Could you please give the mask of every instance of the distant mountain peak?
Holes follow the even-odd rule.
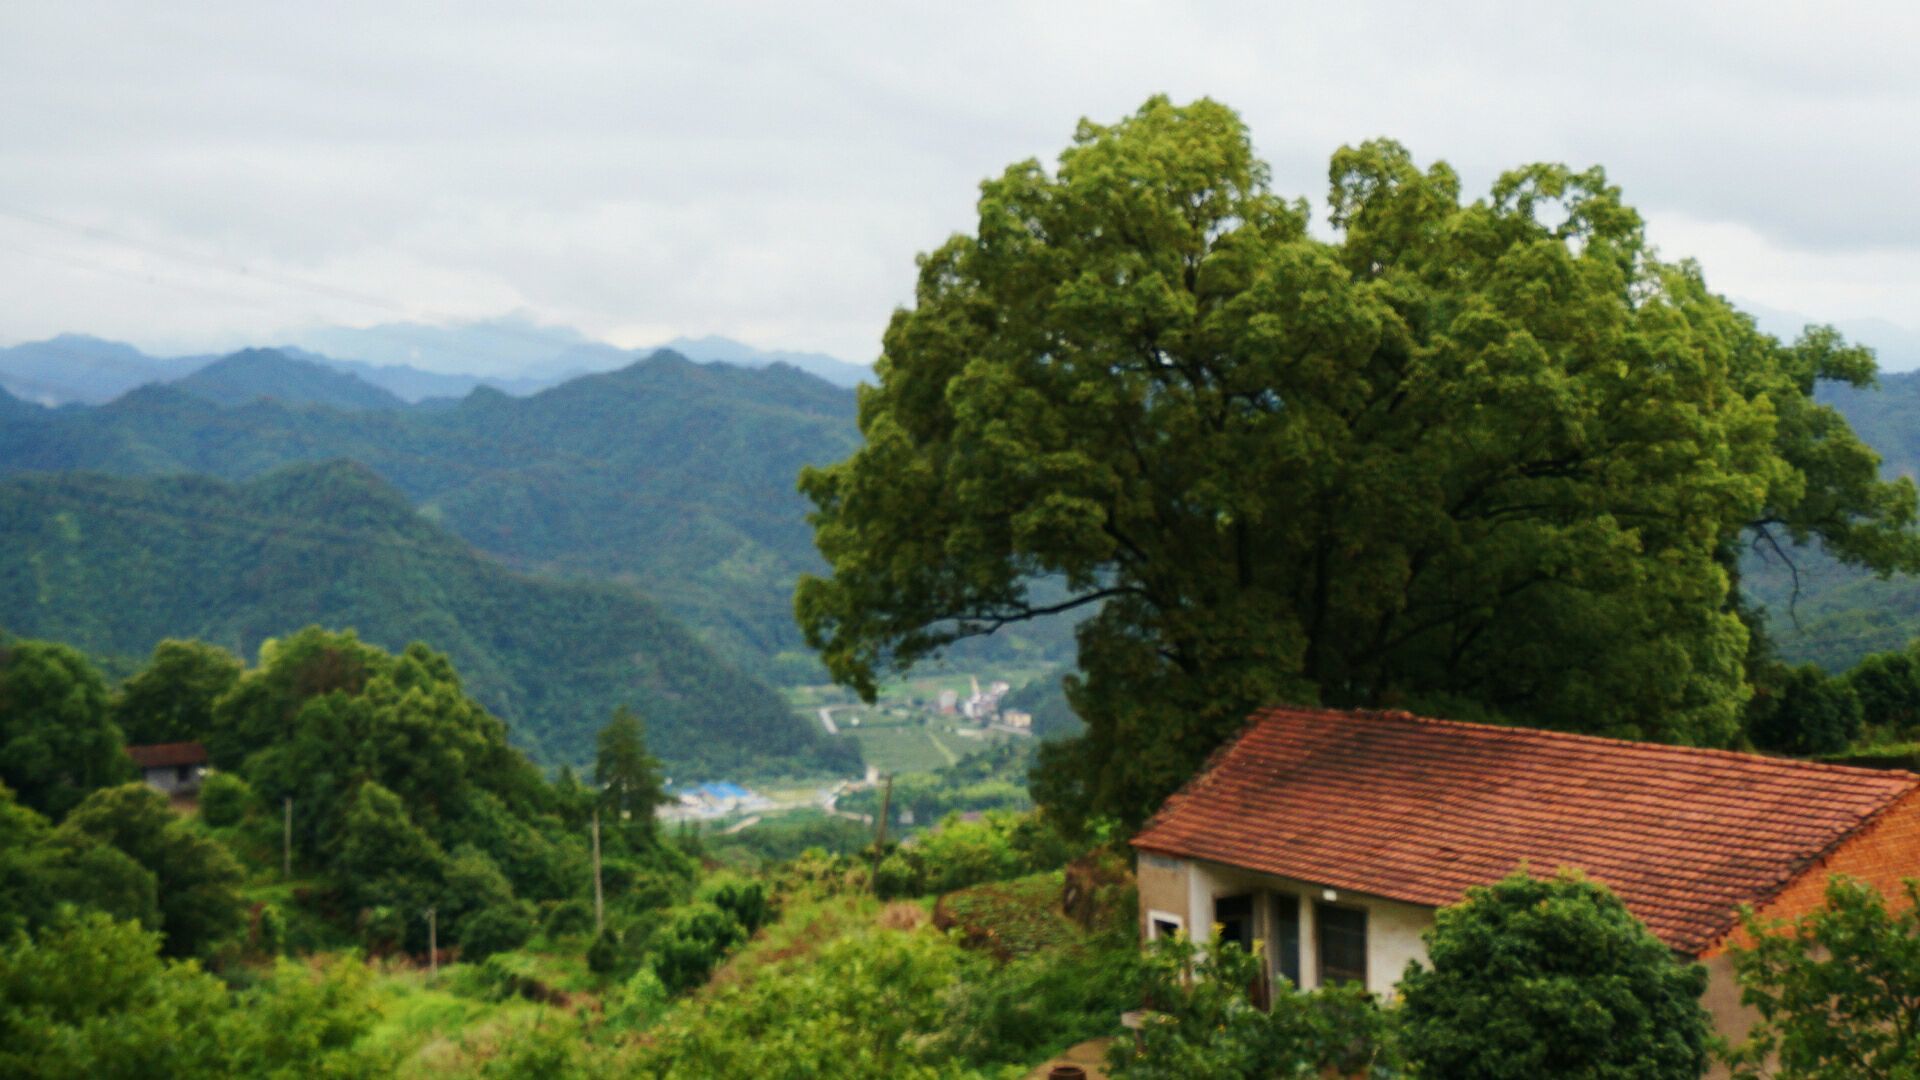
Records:
[[[401,398],[352,374],[270,348],[247,348],[220,358],[174,383],[179,390],[229,408],[267,398],[289,405],[318,405],[348,410],[402,408],[406,404]]]

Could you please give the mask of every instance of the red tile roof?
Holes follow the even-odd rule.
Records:
[[[175,743],[151,744],[126,747],[126,751],[137,767],[144,769],[206,764],[209,759],[203,745],[197,742],[177,742]]]
[[[1680,952],[1695,956],[1731,928],[1738,904],[1765,901],[1812,863],[1920,783],[1913,773],[1842,767],[1729,752],[1647,744],[1536,730],[1428,719],[1397,713],[1276,708],[1262,711],[1150,820],[1132,843],[1143,851],[1207,860],[1335,888],[1436,907],[1458,901],[1467,887],[1496,881],[1526,862],[1536,874],[1572,865],[1610,886],[1658,937]]]

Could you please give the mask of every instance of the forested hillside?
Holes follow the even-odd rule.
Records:
[[[649,601],[617,585],[549,582],[520,576],[477,554],[411,509],[402,495],[359,465],[331,462],[286,468],[239,486],[205,478],[138,479],[83,475],[17,477],[0,485],[0,609],[13,633],[64,640],[95,654],[142,656],[164,637],[197,637],[252,657],[263,641],[314,624],[356,628],[366,640],[395,649],[423,639],[453,658],[475,697],[511,724],[516,740],[550,762],[578,762],[590,756],[592,734],[618,705],[627,704],[649,719],[654,747],[681,775],[858,768],[852,742],[828,743],[792,715],[773,691],[708,650]]]
[[[1782,655],[1794,661],[1812,661],[1834,672],[1845,670],[1869,654],[1901,649],[1920,634],[1920,578],[1902,574],[1883,579],[1869,572],[1842,566],[1816,548],[1786,551],[1792,562],[1760,543],[1743,562],[1743,582],[1749,595],[1768,609],[1770,634]],[[1862,439],[1881,455],[1883,477],[1920,477],[1920,371],[1880,376],[1878,387],[1859,388],[1833,383],[1822,384],[1818,399],[1839,409]]]
[[[342,458],[363,462],[462,539],[523,569],[622,579],[636,583],[734,659],[760,664],[785,651],[800,666],[790,598],[795,575],[818,565],[794,479],[802,465],[840,460],[855,446],[854,394],[792,369],[697,365],[673,354],[660,353],[618,371],[583,377],[523,399],[483,387],[453,407],[429,410],[336,410],[257,401],[225,408],[172,385],[144,386],[103,407],[44,411],[0,428],[0,472],[83,470],[142,475],[196,473],[241,480],[290,462]]]
[[[242,405],[264,398],[295,405],[304,404],[324,405],[344,409],[389,409],[405,407],[406,403],[399,397],[352,374],[272,349],[246,349],[221,358],[171,384],[176,388],[220,405]]]

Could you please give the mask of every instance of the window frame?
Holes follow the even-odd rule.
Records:
[[[1303,990],[1302,937],[1305,898],[1298,893],[1288,890],[1274,890],[1269,893],[1269,906],[1273,939],[1271,951],[1272,970],[1274,977],[1288,980],[1295,988]],[[1291,942],[1284,936],[1283,931],[1290,924],[1283,916],[1291,904]]]
[[[1171,933],[1186,933],[1186,921],[1183,916],[1155,909],[1149,909],[1147,916],[1148,941],[1159,940],[1163,935],[1160,928],[1161,923],[1171,924]]]
[[[1341,978],[1339,982],[1358,982],[1363,989],[1371,989],[1369,974],[1371,955],[1371,921],[1369,909],[1363,906],[1316,900],[1314,904],[1314,937],[1317,987],[1325,988],[1335,984],[1329,981],[1326,942],[1327,921],[1322,915],[1330,910],[1359,916],[1360,934],[1359,978],[1355,979]]]

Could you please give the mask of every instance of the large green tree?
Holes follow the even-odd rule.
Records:
[[[232,688],[241,676],[243,664],[227,650],[200,642],[167,639],[157,645],[147,666],[124,682],[114,694],[110,713],[130,744],[203,741],[210,733],[215,702]]]
[[[165,797],[143,784],[133,783],[93,792],[62,821],[59,832],[112,845],[154,876],[165,952],[171,956],[207,956],[245,930],[246,903],[238,891],[244,877],[241,866],[223,845],[198,833],[191,824],[172,813]]]
[[[1089,730],[1045,761],[1040,795],[1055,807],[1143,816],[1258,704],[1282,701],[1405,706],[1633,737],[1722,745],[1737,739],[1749,634],[1731,601],[1734,558],[1747,537],[1821,541],[1841,558],[1883,567],[1915,564],[1913,486],[1877,480],[1875,456],[1811,396],[1816,378],[1872,379],[1872,356],[1823,329],[1785,346],[1708,290],[1695,265],[1660,261],[1604,173],[1537,164],[1508,173],[1470,204],[1446,164],[1419,169],[1403,147],[1383,140],[1340,150],[1331,163],[1331,241],[1309,234],[1307,205],[1277,196],[1238,116],[1211,100],[1178,107],[1159,97],[1112,127],[1083,122],[1055,170],[1027,160],[982,185],[977,229],[922,257],[914,306],[895,312],[859,416],[866,444],[847,462],[801,475],[829,576],[801,581],[796,613],[836,678],[871,695],[879,678],[961,639],[1050,614],[1087,610],[1070,697]]]
[[[97,669],[78,651],[58,643],[27,640],[0,644],[0,781],[14,789],[23,804],[58,818],[93,789],[133,777],[133,765],[124,752],[122,734],[109,717],[107,688]]]
[[[643,724],[628,707],[620,706],[598,736],[594,778],[602,793],[602,801],[620,823],[620,831],[636,841],[650,840],[656,833],[655,807],[670,801],[665,791],[661,765],[647,750]]]

